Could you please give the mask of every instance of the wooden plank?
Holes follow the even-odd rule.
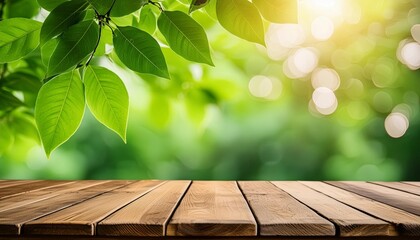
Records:
[[[335,227],[332,223],[321,217],[309,208],[302,204],[292,197],[269,182],[261,181],[242,181],[238,183],[250,206],[258,222],[259,230],[260,235],[267,236],[335,236]]]
[[[410,182],[405,181],[405,182],[402,183],[413,185],[419,187],[420,187],[420,182],[416,182],[408,181]]]
[[[115,236],[165,236],[165,232],[167,223],[178,203],[190,184],[191,181],[171,181],[162,185],[119,210],[105,219],[97,225],[97,231],[98,235]]]
[[[306,185],[317,191],[321,192],[337,200],[383,220],[390,222],[398,226],[397,230],[403,235],[416,236],[420,236],[420,217],[416,215],[412,214],[391,206],[375,201],[370,199],[324,183],[320,182],[302,182]]]
[[[107,191],[124,186],[130,183],[129,181],[113,181],[111,182],[107,182],[103,184],[93,186],[82,192],[71,192],[63,194],[41,201],[4,211],[0,213],[0,235],[16,235],[21,233],[22,224],[54,212],[64,208],[101,194]]]
[[[301,202],[313,209],[317,212],[335,223],[339,227],[339,236],[389,236],[396,235],[396,231],[394,226],[388,223],[370,216],[346,205],[336,200],[314,190],[298,182],[272,182],[278,187],[285,191]]]
[[[419,195],[420,197],[420,187],[413,185],[403,183],[399,182],[371,182],[369,183],[380,185],[386,187],[391,188],[402,191],[417,195]]]
[[[2,180],[4,181],[0,182],[0,188],[4,188],[7,187],[20,185],[36,182],[42,181],[40,180]],[[0,190],[1,192],[2,190],[0,189]]]
[[[364,182],[326,182],[330,184],[347,190],[358,194],[375,200],[418,215],[420,215],[420,196],[415,195],[389,188]]]
[[[81,190],[92,186],[104,183],[109,181],[88,181],[79,181],[70,183],[63,186],[62,185],[56,186],[50,188],[38,190],[17,195],[6,198],[0,199],[0,212],[11,209],[19,207],[36,202],[40,201],[68,192]]]
[[[1,188],[0,195],[0,199],[2,198],[9,197],[15,195],[37,190],[42,189],[48,188],[57,185],[63,185],[71,183],[73,181],[56,181],[45,180],[41,181],[37,181],[24,184],[17,185],[5,187],[6,188]]]
[[[400,236],[392,237],[388,236],[372,237],[345,237],[331,236],[297,237],[275,236],[260,236],[238,237],[175,237],[139,237],[121,236],[117,237],[103,236],[38,236],[16,236],[15,238],[7,237],[1,237],[0,235],[0,240],[58,240],[56,239],[63,240],[419,240],[419,237]]]
[[[117,210],[145,194],[164,182],[160,181],[138,181],[126,186],[130,190],[129,192],[121,191],[121,189],[125,189],[125,187],[121,188],[116,191],[112,191],[90,199],[46,216],[29,222],[25,224],[24,229],[25,234],[50,235],[94,235],[96,224]]]
[[[232,181],[194,181],[191,185],[189,189],[176,210],[167,227],[167,236],[251,236],[257,234],[257,227],[256,222],[243,196],[238,187],[236,182]]]

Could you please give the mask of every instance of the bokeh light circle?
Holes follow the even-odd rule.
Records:
[[[389,114],[387,118],[385,120],[385,129],[389,136],[395,138],[399,138],[403,136],[406,132],[409,126],[409,122],[407,118],[404,114],[398,112],[394,112],[390,114]]]
[[[313,71],[311,78],[312,85],[314,89],[318,88],[319,87],[326,87],[334,91],[338,89],[340,85],[340,78],[338,74],[334,69],[328,68],[318,68]]]

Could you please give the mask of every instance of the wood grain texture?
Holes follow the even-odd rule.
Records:
[[[369,182],[371,183],[398,190],[413,194],[418,195],[420,196],[420,187],[413,185],[403,183],[399,182]]]
[[[413,185],[419,187],[420,187],[420,182],[406,182],[408,181],[402,183]]]
[[[3,188],[13,186],[21,185],[30,183],[42,181],[40,180],[4,180],[0,182],[0,192],[2,187]]]
[[[347,191],[322,182],[302,182],[306,185],[317,191],[321,192],[337,200],[362,211],[386,221],[395,224],[398,228],[398,232],[403,235],[414,236],[420,236],[420,217],[402,210],[367,198]]]
[[[363,182],[326,182],[330,184],[344,189],[375,200],[418,215],[420,215],[420,196],[389,188],[369,183]]]
[[[301,202],[313,209],[317,212],[335,223],[339,227],[339,236],[391,236],[396,235],[396,230],[394,226],[388,223],[363,213],[336,200],[314,190],[298,182],[272,182],[278,187],[285,191]]]
[[[257,234],[257,227],[256,222],[243,196],[238,187],[236,182],[232,181],[194,181],[191,185],[189,189],[176,210],[169,223],[167,229],[167,236],[252,236]]]
[[[108,181],[83,181],[72,182],[68,184],[56,186],[50,188],[38,190],[17,195],[11,196],[7,198],[0,199],[0,212],[23,206],[29,204],[40,201],[68,192],[74,191],[78,191],[89,187],[107,182]]]
[[[66,207],[70,206],[108,191],[128,184],[128,181],[111,181],[113,182],[108,182],[88,188],[83,191],[65,193],[41,201],[4,211],[0,213],[0,235],[17,235],[21,233],[22,225],[27,222],[57,211]]]
[[[145,194],[163,182],[161,181],[137,181],[119,189],[105,193],[72,206],[66,208],[41,218],[29,222],[25,224],[24,229],[25,233],[41,235],[94,235],[95,233],[97,223],[117,210]]]
[[[172,181],[165,183],[138,199],[119,210],[105,219],[97,225],[97,231],[98,235],[115,236],[165,236],[166,225],[169,219],[176,207],[178,203],[190,184],[191,181]]]
[[[321,217],[309,208],[296,200],[286,193],[269,182],[261,181],[242,181],[238,183],[252,210],[258,222],[259,230],[259,234],[265,236],[335,236],[335,227],[332,223]]]
[[[9,197],[15,195],[37,190],[42,189],[48,188],[52,187],[56,185],[63,185],[71,183],[73,181],[55,181],[43,180],[41,181],[36,181],[23,184],[22,184],[1,188],[0,195],[0,199],[2,198]]]

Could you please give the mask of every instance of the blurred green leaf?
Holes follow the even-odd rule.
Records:
[[[113,4],[114,0],[88,0],[88,1],[95,9],[100,15],[104,15],[105,14],[109,11]]]
[[[70,0],[37,0],[38,4],[43,8],[49,11],[51,11],[58,6],[63,3]]]
[[[0,63],[12,62],[21,58],[25,56],[34,50],[39,44],[39,33],[42,23],[34,20],[22,18],[13,18],[11,19],[5,19],[0,22]]]
[[[41,86],[42,85],[40,79],[36,76],[32,74],[24,72],[14,72],[6,76],[4,86],[15,91],[19,91],[33,93],[37,93]]]
[[[239,37],[249,41],[265,45],[264,36],[264,30],[261,16],[258,10],[252,3],[247,0],[217,0],[216,9],[217,16],[220,23],[224,28],[233,34]]]
[[[192,0],[190,5],[189,12],[189,13],[193,13],[192,12],[201,8],[207,5],[210,1],[211,0]]]
[[[163,94],[154,93],[151,96],[148,113],[152,125],[158,128],[162,128],[166,126],[168,123],[170,119],[171,115],[171,106],[168,97]]]
[[[152,35],[155,32],[156,28],[156,17],[153,11],[149,5],[147,5],[141,8],[140,17],[138,23],[132,26],[136,26],[142,30],[147,32]]]
[[[86,95],[86,100],[89,108],[98,121],[117,133],[125,142],[126,140],[126,134],[129,102],[128,93],[123,82],[121,80],[115,73],[105,68],[97,66],[88,66],[85,73],[84,80]]]
[[[14,134],[13,133],[10,129],[8,125],[4,120],[0,119],[0,127],[1,131],[0,138],[0,158],[3,154],[3,153],[7,151],[13,143],[14,138]]]
[[[7,111],[24,105],[25,104],[11,93],[7,91],[0,89],[0,111]]]
[[[132,70],[142,73],[150,73],[165,78],[169,78],[169,75],[165,59],[159,45],[155,39],[146,32],[132,27],[120,27],[114,31],[114,36],[113,41],[115,50],[118,56],[125,65]]]
[[[81,122],[84,112],[85,103],[83,85],[79,75],[77,71],[73,71],[57,76],[42,86],[39,92],[35,108],[35,118],[36,122],[46,154],[49,156],[53,150],[68,140],[77,130]]]
[[[68,1],[70,2],[65,2],[57,7],[53,10],[51,12],[47,17],[44,22],[41,29],[40,38],[40,42],[41,46],[51,39],[64,32],[71,26],[81,21],[85,14],[84,10],[88,7],[88,3],[81,1]]]
[[[280,23],[297,23],[298,19],[298,5],[297,0],[252,0],[252,1],[258,9],[263,17],[267,20],[271,22]]]
[[[93,52],[99,37],[98,26],[96,22],[91,20],[92,21],[85,21],[74,25],[69,28],[62,36],[50,59],[47,71],[47,76],[49,77],[66,71],[80,63],[83,59]]]
[[[203,28],[188,15],[179,11],[163,11],[160,15],[158,21],[158,26],[161,33],[163,34],[169,45],[176,53],[189,60],[213,65],[213,63],[210,54],[209,46],[206,34]]]
[[[15,136],[19,135],[33,140],[37,143],[40,144],[41,142],[39,136],[38,130],[37,130],[35,121],[32,116],[27,115],[29,114],[20,113],[21,112],[13,114],[13,121],[10,125],[11,129],[13,129]]]
[[[14,0],[12,1],[6,1],[6,5],[5,12],[6,18],[15,18],[19,17],[24,18],[31,18],[36,15],[39,11],[40,10],[39,6],[36,1],[32,0]]]
[[[124,16],[136,11],[146,4],[147,2],[148,4],[148,0],[115,0],[114,6],[113,7],[110,13],[111,17],[119,17]]]

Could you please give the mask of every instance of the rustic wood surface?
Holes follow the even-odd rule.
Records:
[[[420,186],[419,182],[313,182],[225,181],[160,181],[146,180],[142,181],[106,180],[101,181],[89,180],[85,181],[13,180],[1,180],[0,185],[0,239],[156,239],[182,239],[186,236],[190,239],[232,239],[343,239],[395,239],[420,240]]]

